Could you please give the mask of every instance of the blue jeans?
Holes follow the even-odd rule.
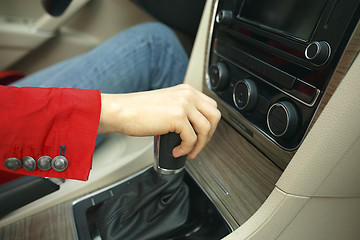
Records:
[[[128,29],[118,34],[89,52],[66,61],[59,63],[28,76],[12,84],[13,86],[50,87],[69,88],[92,89],[98,89],[103,93],[125,93],[137,91],[143,91],[162,88],[176,85],[182,83],[184,78],[188,62],[188,58],[185,52],[174,33],[167,27],[159,23],[146,23]]]
[[[118,34],[89,52],[66,61],[59,63],[28,76],[12,84],[12,86],[49,87],[69,88],[92,89],[98,89],[103,93],[125,93],[163,88],[173,86],[183,82],[188,62],[188,58],[177,38],[171,30],[165,26],[159,23],[146,23],[131,28]],[[97,143],[103,138],[99,135]]]

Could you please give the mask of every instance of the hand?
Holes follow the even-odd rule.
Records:
[[[103,134],[113,132],[120,132],[132,136],[148,136],[161,135],[170,132],[174,132],[179,133],[182,140],[181,145],[174,148],[173,153],[174,157],[179,157],[187,154],[190,159],[195,158],[200,151],[205,147],[213,135],[220,119],[221,115],[214,100],[186,84],[182,84],[177,86],[153,91],[124,94],[101,94],[102,106],[98,134]]]

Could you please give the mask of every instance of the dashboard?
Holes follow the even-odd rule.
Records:
[[[222,116],[245,137],[255,145],[282,169],[286,167],[296,149],[300,146],[315,119],[315,114],[319,109],[320,104],[328,86],[334,81],[335,70],[358,21],[359,16],[359,3],[355,1],[338,2],[334,1],[317,1],[313,4],[306,4],[302,1],[290,1],[285,5],[277,1],[225,1],[218,1],[213,20],[209,46],[205,91],[217,98],[221,105],[228,110]],[[340,15],[343,21],[336,21]]]

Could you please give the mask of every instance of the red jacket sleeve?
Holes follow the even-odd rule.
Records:
[[[0,124],[0,170],[19,174],[48,177],[78,179],[79,180],[87,180],[91,168],[93,152],[95,147],[96,138],[100,116],[101,106],[101,101],[100,92],[96,90],[65,89],[53,88],[37,88],[25,87],[21,88],[0,86],[0,109],[1,113]],[[48,156],[52,159],[62,154],[67,160],[68,164],[66,169],[60,172],[56,171],[52,168],[48,170],[40,170],[37,165],[33,171],[25,170],[23,164],[19,169],[13,170],[9,170],[5,165],[6,160],[10,158],[16,158],[21,160],[28,156],[32,158],[37,162],[40,157],[44,156]]]

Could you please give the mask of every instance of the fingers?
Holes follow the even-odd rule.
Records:
[[[182,140],[181,145],[174,149],[173,153],[174,157],[178,157],[182,155],[186,155],[187,154],[189,158],[193,159],[205,146],[209,140],[209,133],[211,128],[210,123],[201,113],[194,108],[190,109],[191,113],[188,114],[188,120],[189,120],[184,129],[180,132],[180,136]]]
[[[211,139],[221,118],[221,114],[217,108],[217,103],[212,99],[198,91],[195,90],[185,85],[183,88],[190,91],[183,95],[187,98],[184,101],[186,105],[185,108],[187,120],[185,125],[182,125],[183,128],[179,131],[182,141],[181,145],[174,149],[173,153],[174,157],[179,157],[179,156],[187,154],[190,159],[195,158],[202,150]]]
[[[173,149],[173,156],[176,158],[181,156],[186,155],[191,151],[192,151],[195,145],[196,145],[197,139],[198,139],[196,134],[189,121],[188,124],[188,125],[181,130],[179,132],[181,140],[182,138],[181,144]]]
[[[219,110],[217,108],[217,103],[213,99],[209,98],[211,100],[208,105],[203,102],[199,102],[197,106],[197,110],[204,116],[205,116],[208,121],[209,121],[210,125],[209,133],[207,137],[208,137],[208,142],[212,137],[221,118],[221,114]]]

